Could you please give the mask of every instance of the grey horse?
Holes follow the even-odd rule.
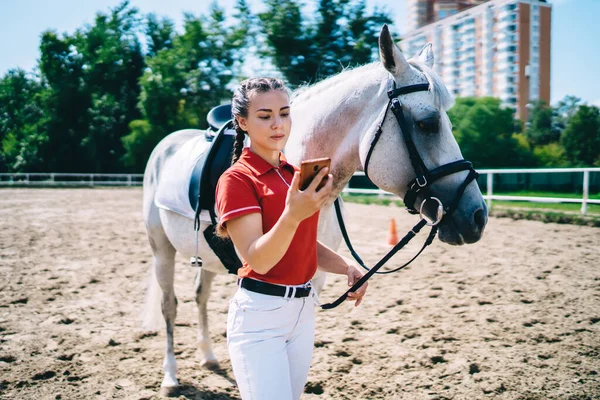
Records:
[[[384,117],[388,102],[387,91],[393,82],[399,87],[417,84],[429,84],[429,90],[401,96],[402,105],[418,127],[435,119],[436,132],[424,132],[415,128],[414,141],[429,170],[463,158],[451,130],[451,124],[446,112],[453,104],[453,98],[432,68],[434,59],[432,47],[429,43],[414,57],[407,60],[393,41],[388,28],[384,24],[379,37],[380,61],[351,69],[311,86],[302,87],[291,95],[292,130],[285,152],[288,162],[298,166],[303,159],[331,157],[334,186],[330,199],[322,209],[319,222],[319,240],[335,250],[341,242],[341,234],[332,204],[357,170],[362,170],[379,123]],[[204,132],[190,129],[174,132],[164,138],[152,152],[145,171],[143,186],[143,214],[153,255],[152,273],[143,314],[146,329],[156,329],[164,321],[166,325],[166,349],[162,390],[164,394],[174,393],[178,385],[173,341],[177,304],[174,288],[175,258],[176,251],[188,258],[196,255],[196,238],[191,217],[156,206],[157,189],[161,182],[175,179],[172,169],[168,171],[164,168],[185,144],[204,136]],[[416,177],[398,123],[389,112],[382,125],[382,132],[369,160],[369,177],[377,187],[402,197],[406,193],[407,184]],[[438,237],[444,242],[457,245],[479,241],[487,221],[487,207],[475,180],[468,185],[454,213],[440,225]],[[197,277],[195,289],[199,315],[198,339],[204,366],[213,367],[218,365],[212,350],[207,313],[207,303],[214,275],[228,273],[200,234],[197,250],[204,263]],[[433,186],[432,193],[444,202],[450,200],[467,175],[467,171],[461,171],[443,178]],[[319,292],[323,286],[324,274],[318,273],[312,282]],[[203,221],[200,231],[209,226]]]

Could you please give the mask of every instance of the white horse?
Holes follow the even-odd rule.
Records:
[[[451,131],[451,124],[445,111],[453,105],[452,97],[432,68],[434,58],[431,45],[426,45],[417,56],[407,61],[393,41],[388,29],[384,24],[379,37],[380,61],[349,70],[311,86],[300,89],[292,97],[292,132],[284,153],[291,164],[299,165],[301,160],[326,156],[332,159],[331,172],[335,178],[331,198],[321,211],[319,223],[319,240],[335,249],[341,243],[341,233],[332,205],[355,172],[363,169],[378,126],[383,119],[381,135],[370,156],[369,177],[379,188],[403,197],[408,184],[416,176],[398,123],[391,112],[386,114],[388,103],[387,92],[393,83],[398,87],[426,83],[430,89],[399,96],[403,106],[415,125],[413,140],[428,170],[463,158]],[[174,262],[176,251],[188,258],[196,254],[196,237],[191,219],[155,206],[156,189],[160,181],[175,178],[161,173],[161,168],[184,143],[205,132],[196,130],[183,130],[168,135],[155,148],[146,167],[143,186],[143,212],[149,240],[154,256],[153,268],[156,278],[151,280],[144,310],[144,327],[155,330],[160,319],[160,306],[166,326],[166,353],[163,365],[164,369],[163,392],[172,393],[178,386],[173,341],[177,302],[174,291]],[[471,182],[467,187],[454,213],[440,224],[439,238],[446,243],[459,244],[476,242],[481,236],[487,221],[487,208],[476,182]],[[212,350],[208,326],[207,303],[213,277],[227,272],[200,234],[199,253],[204,263],[196,280],[196,300],[199,311],[199,346],[203,356],[202,364],[210,368],[218,365]],[[431,193],[444,202],[450,202],[467,175],[467,171],[461,171],[444,177],[434,184]],[[324,274],[316,274],[315,285],[319,291],[324,283]]]

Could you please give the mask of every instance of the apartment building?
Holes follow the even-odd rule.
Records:
[[[431,10],[445,11],[442,18],[414,30],[405,35],[400,43],[402,50],[410,56],[417,53],[428,42],[433,43],[436,60],[434,68],[455,96],[491,96],[498,97],[507,105],[515,108],[517,117],[526,119],[530,102],[538,100],[550,101],[550,69],[551,5],[542,0],[491,0],[478,4],[471,4],[459,11],[460,4],[456,1],[449,7],[450,2],[435,0],[413,0],[423,4],[427,1],[431,1]]]

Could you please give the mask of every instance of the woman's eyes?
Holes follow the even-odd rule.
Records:
[[[270,116],[259,116],[260,119],[266,120],[270,119]],[[285,118],[289,116],[289,113],[284,113],[286,114],[280,114],[282,115],[280,116]]]

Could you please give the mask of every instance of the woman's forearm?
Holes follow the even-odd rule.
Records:
[[[317,259],[318,269],[319,269],[325,272],[329,272],[337,274],[346,274],[348,266],[349,265],[348,260],[320,242],[317,242]]]
[[[265,274],[271,270],[283,257],[287,251],[295,234],[298,227],[299,223],[284,212],[271,230],[254,241],[248,248],[245,260],[257,274]]]

